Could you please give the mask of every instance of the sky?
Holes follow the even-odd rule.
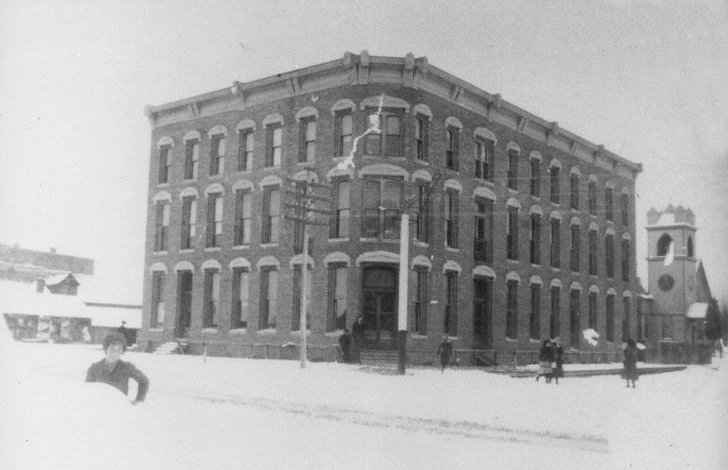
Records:
[[[728,176],[728,2],[707,0],[515,1],[306,1],[159,0],[155,1],[58,0],[46,1],[3,0],[0,7],[0,242],[95,259],[97,276],[135,293],[141,302],[151,129],[143,110],[146,104],[156,105],[228,87],[236,80],[245,82],[343,57],[345,51],[385,56],[426,56],[431,64],[508,101],[645,167],[637,182],[637,272],[646,285],[646,211],[681,204],[696,212],[696,254],[703,260],[713,295],[728,304],[728,222],[725,193],[720,190]]]

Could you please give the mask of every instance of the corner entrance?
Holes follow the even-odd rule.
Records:
[[[397,317],[397,269],[384,265],[368,266],[363,269],[362,304],[361,308],[364,326],[364,348],[369,349],[396,349]]]

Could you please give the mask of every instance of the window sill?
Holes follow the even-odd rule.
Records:
[[[298,337],[302,336],[301,335],[301,330],[299,329],[300,330],[295,330],[291,331],[291,336]],[[311,331],[310,329],[306,329],[306,335],[307,337],[311,335]]]
[[[540,344],[541,342],[541,340],[532,338],[529,338],[529,343]]]
[[[248,331],[247,328],[235,328],[237,329],[233,329],[229,330],[229,333],[233,335],[238,335],[247,334]]]
[[[167,255],[168,253],[168,251],[166,250],[164,251],[155,251],[154,250],[153,255]]]
[[[218,179],[222,179],[223,177],[223,175],[221,174],[217,174],[215,175],[209,175],[208,179],[214,180]]]
[[[164,330],[165,329],[160,327],[156,327],[154,328],[149,328],[148,332],[163,332]]]
[[[410,335],[410,339],[427,339],[430,338],[426,335],[418,334],[414,334],[414,333]]]
[[[163,183],[159,183],[158,182],[157,187],[162,188],[166,188],[170,186],[170,184],[169,182],[165,182]]]
[[[336,338],[340,337],[343,333],[343,330],[335,330],[337,331],[329,332],[325,332],[324,335],[326,337]]]
[[[533,200],[541,202],[541,198],[542,197],[531,194],[530,196]]]
[[[218,328],[216,327],[209,327],[205,328],[202,328],[201,333],[203,334],[207,334],[218,333]]]
[[[394,156],[372,155],[362,155],[362,158],[371,160],[376,159],[380,159],[388,161],[398,162],[402,162],[406,161],[406,157],[397,155],[398,156]]]
[[[360,238],[359,241],[365,243],[387,243],[394,244],[399,243],[399,239],[388,239],[368,238]]]
[[[507,337],[505,338],[506,342],[514,343],[518,343],[520,341],[517,339],[515,339]]]
[[[278,247],[279,245],[278,241],[273,243],[263,243],[260,245],[261,249],[274,248]]]
[[[418,164],[425,166],[430,166],[430,162],[425,160],[420,160],[422,159],[415,158],[415,162]]]
[[[559,268],[552,267],[550,268],[552,272],[561,272],[561,269]]]
[[[265,166],[261,169],[264,171],[269,171],[280,170],[282,166],[278,165],[276,166]]]
[[[413,240],[412,244],[415,246],[423,248],[429,248],[429,246],[430,246],[428,242],[424,242],[416,240]]]
[[[512,264],[518,264],[519,262],[519,260],[510,259],[506,259],[507,263]]]
[[[277,333],[277,330],[274,328],[265,328],[267,329],[259,330],[257,332],[258,335],[267,336],[271,336]]]
[[[180,249],[179,253],[194,253],[195,249],[193,248],[189,248],[185,249]]]
[[[243,245],[235,245],[234,244],[233,249],[236,250],[250,249],[250,244],[245,244]]]
[[[183,183],[192,183],[197,181],[197,177],[192,177],[194,178],[187,179],[183,179]]]
[[[333,243],[348,242],[350,241],[349,237],[344,237],[346,238],[330,238],[329,237],[328,242]]]
[[[510,188],[507,188],[509,193],[513,195],[517,195],[519,193],[518,189],[514,189],[509,187]]]
[[[216,246],[214,247],[205,247],[204,250],[206,252],[214,252],[221,251],[221,247]]]
[[[458,253],[459,251],[459,249],[457,248],[455,248],[447,246],[446,245],[445,250],[452,253]]]
[[[299,167],[304,167],[312,165],[316,163],[316,162],[315,158],[314,160],[300,161],[296,162],[296,166]]]

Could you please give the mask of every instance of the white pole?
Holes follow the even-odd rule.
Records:
[[[303,260],[301,282],[301,295],[300,318],[300,324],[299,326],[301,334],[300,359],[300,367],[305,369],[307,358],[307,286],[308,268],[307,264],[309,237],[308,236],[308,224],[304,224],[303,249]]]
[[[409,236],[409,215],[403,210],[401,213],[400,236],[399,286],[398,289],[398,337],[399,363],[398,372],[404,375],[406,367],[406,350],[407,328],[408,298],[408,275],[409,271],[408,266]]]

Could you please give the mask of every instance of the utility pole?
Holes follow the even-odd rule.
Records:
[[[287,209],[293,210],[293,214],[285,213],[284,220],[288,220],[302,224],[303,234],[302,253],[303,257],[300,292],[300,309],[299,328],[301,333],[300,354],[300,367],[305,369],[307,358],[307,306],[308,264],[307,259],[309,255],[309,225],[324,225],[328,226],[328,222],[317,221],[313,219],[313,214],[317,213],[329,216],[331,211],[323,209],[313,208],[315,201],[323,201],[330,203],[330,197],[311,194],[310,190],[316,188],[323,188],[330,189],[327,185],[315,182],[308,178],[313,171],[307,169],[308,174],[305,180],[286,179],[293,184],[293,189],[288,189],[284,192],[294,200],[287,199],[283,206]],[[294,238],[298,234],[294,230]]]
[[[409,215],[408,211],[411,210],[413,203],[418,200],[418,195],[414,195],[405,199],[400,209],[400,247],[399,270],[398,295],[398,334],[397,338],[398,350],[398,373],[403,376],[406,371],[406,350],[408,327],[407,317],[408,313],[409,253],[409,240],[410,236],[409,219]],[[441,177],[441,173],[436,173],[431,181],[428,185],[427,189],[423,196],[427,205],[431,193],[437,183]]]

